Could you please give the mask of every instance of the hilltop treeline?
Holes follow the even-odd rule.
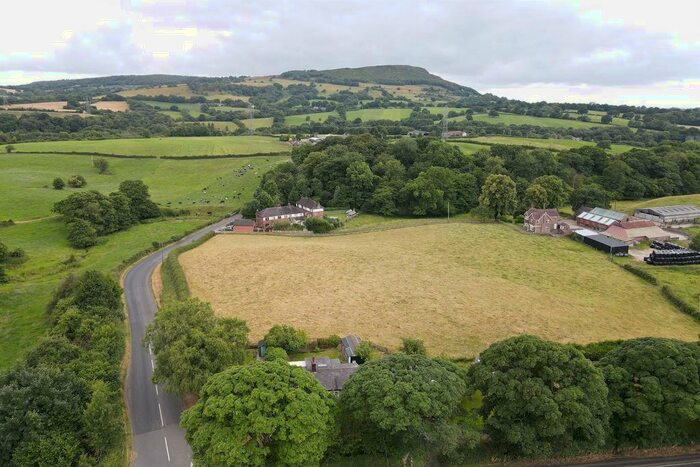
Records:
[[[293,203],[301,196],[314,197],[326,206],[346,206],[384,215],[445,215],[449,206],[453,212],[467,212],[480,204],[483,185],[490,176],[502,175],[514,185],[511,213],[531,206],[555,207],[567,204],[608,206],[611,199],[633,199],[674,195],[700,192],[700,143],[665,144],[651,150],[633,150],[621,155],[611,156],[598,147],[584,147],[563,152],[500,145],[488,146],[472,155],[464,154],[454,145],[430,138],[404,138],[392,144],[370,135],[343,138],[330,138],[316,145],[302,145],[293,150],[291,162],[279,165],[264,175],[251,203],[246,206],[245,213],[251,215],[258,209],[279,204]]]

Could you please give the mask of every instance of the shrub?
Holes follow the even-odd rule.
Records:
[[[121,289],[116,281],[108,275],[90,269],[81,275],[75,285],[74,296],[76,306],[82,309],[94,307],[104,307],[111,311],[116,312],[116,316],[120,318],[122,317]]]
[[[287,362],[288,360],[288,356],[287,352],[283,349],[278,347],[270,347],[266,349],[265,356],[265,360],[270,362],[274,361],[278,361]]]
[[[363,341],[358,346],[356,349],[356,354],[362,362],[367,362],[375,359],[376,353],[373,348],[369,342]]]
[[[409,338],[402,338],[402,351],[407,354],[422,355],[426,355],[426,351],[425,346],[423,340],[419,339]]]
[[[700,251],[700,234],[696,234],[693,238],[689,246],[689,248],[697,251]]]
[[[56,177],[53,181],[53,188],[57,190],[61,190],[65,187],[65,183],[63,179],[59,177]]]
[[[326,233],[334,229],[335,227],[331,222],[324,218],[309,217],[305,221],[305,225],[306,229],[316,234]]]
[[[631,264],[623,264],[623,268],[628,271],[653,285],[658,285],[658,281],[655,276],[648,272]]]
[[[16,149],[15,146],[11,145],[7,145],[6,144],[5,149],[8,154],[13,152]]]
[[[7,276],[5,268],[3,265],[0,265],[0,284],[7,283],[9,282],[9,278]]]
[[[107,172],[109,168],[109,164],[106,158],[98,158],[93,160],[93,165],[98,171],[98,173],[103,174]]]
[[[319,348],[335,348],[339,346],[341,342],[340,336],[334,334],[325,338],[321,338],[317,339],[317,344]]]
[[[689,315],[693,317],[697,320],[700,319],[700,314],[693,305],[689,304],[680,297],[668,286],[664,285],[661,289],[662,294],[678,309],[682,312]]]
[[[67,224],[68,232],[68,240],[71,246],[78,248],[88,248],[95,245],[97,242],[97,231],[89,222],[82,219],[76,219]]]
[[[281,221],[283,222],[277,222],[273,223],[272,228],[273,231],[300,231],[304,229],[303,225],[296,223],[292,223]]]
[[[265,344],[269,347],[278,347],[283,349],[289,353],[293,353],[298,351],[306,346],[307,340],[306,334],[302,331],[295,330],[293,327],[286,325],[274,325],[264,337]]]
[[[76,188],[80,188],[85,186],[86,185],[86,181],[84,177],[80,175],[74,175],[69,178],[67,183],[69,187]]]

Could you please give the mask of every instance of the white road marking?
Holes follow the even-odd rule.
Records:
[[[169,463],[171,460],[168,446],[167,437],[164,437],[165,446],[166,450],[166,453],[168,461]]]
[[[161,426],[164,426],[163,414],[162,413],[161,405],[162,404],[158,403],[158,407],[160,416]]]
[[[159,394],[159,393],[157,385],[153,385],[155,386],[155,390],[157,397]]]
[[[151,364],[152,370],[154,370],[154,363],[153,359],[150,360]]]
[[[149,353],[152,356],[153,355],[152,350],[151,344],[148,345]]]

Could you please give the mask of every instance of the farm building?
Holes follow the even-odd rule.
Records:
[[[237,219],[227,225],[227,230],[234,232],[253,232],[255,227],[255,221],[248,219]]]
[[[605,230],[616,222],[622,221],[628,219],[626,214],[606,209],[596,207],[589,211],[585,211],[578,214],[576,220],[579,225],[596,230]]]
[[[341,339],[340,349],[340,353],[343,360],[348,363],[356,362],[357,363],[362,363],[361,358],[357,355],[356,350],[362,341],[358,336],[352,335],[348,335]]]
[[[558,225],[560,218],[557,209],[544,209],[530,208],[525,213],[523,227],[525,231],[533,233],[544,234],[549,234],[558,230]]]
[[[321,384],[327,390],[338,395],[348,378],[359,369],[359,365],[355,362],[347,363],[341,363],[339,359],[332,359],[328,357],[307,357],[304,362],[304,368],[312,374]]]
[[[256,213],[255,227],[259,230],[270,230],[275,222],[288,222],[290,223],[304,220],[306,216],[306,212],[297,206],[286,205],[288,206],[282,206],[267,208],[257,212]]]
[[[324,207],[317,201],[313,199],[305,197],[301,197],[299,201],[297,201],[296,206],[306,212],[307,217],[323,217],[324,211]]]
[[[428,136],[429,134],[429,132],[420,130],[413,130],[409,132],[408,131],[407,136],[412,137],[417,137]]]
[[[653,221],[638,219],[631,219],[629,220],[615,223],[603,232],[604,235],[629,243],[635,243],[647,240],[667,241],[673,236],[659,227]]]
[[[661,225],[692,223],[700,217],[700,207],[693,205],[676,205],[669,206],[646,208],[640,208],[635,211],[635,216],[640,218],[649,220]]]
[[[606,253],[617,255],[628,255],[629,251],[628,245],[623,241],[603,235],[598,232],[587,229],[581,229],[574,232],[575,236],[580,239],[583,243]]]
[[[316,201],[309,198],[301,198],[294,206],[290,205],[267,208],[256,212],[255,228],[264,231],[271,230],[273,225],[278,222],[287,222],[292,223],[297,222],[301,222],[308,217],[323,217],[324,208]]]
[[[466,137],[467,133],[463,131],[453,130],[451,131],[446,131],[442,133],[442,138],[455,138]]]

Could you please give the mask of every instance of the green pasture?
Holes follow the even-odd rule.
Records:
[[[250,197],[257,186],[261,176],[275,165],[288,159],[287,155],[263,157],[189,160],[122,158],[108,158],[109,168],[107,174],[100,174],[91,165],[91,156],[46,154],[1,154],[0,159],[0,219],[26,220],[48,216],[54,203],[79,190],[96,190],[106,193],[116,190],[121,180],[140,179],[149,186],[152,197],[159,204],[176,208],[217,207],[238,208]],[[65,179],[76,174],[83,175],[87,181],[86,187],[79,189],[66,188],[59,190],[52,189],[52,181],[56,176]]]
[[[230,154],[238,155],[279,152],[286,152],[292,150],[288,144],[280,141],[276,138],[260,136],[208,136],[204,137],[174,137],[100,140],[90,141],[63,141],[20,143],[14,145],[18,151],[27,152],[89,152],[124,155],[173,156],[224,155]]]
[[[532,138],[519,137],[499,136],[487,136],[483,137],[472,138],[474,141],[478,141],[493,144],[520,145],[547,149],[564,150],[573,149],[586,146],[593,146],[596,144],[591,142],[566,139],[554,139]],[[609,152],[613,154],[619,154],[634,149],[632,146],[620,144],[612,144]]]
[[[67,244],[65,226],[61,220],[55,218],[0,228],[0,240],[12,248],[23,248],[26,252],[28,261],[7,271],[11,282],[0,286],[0,340],[3,344],[0,348],[0,368],[8,366],[33,346],[50,325],[44,311],[49,299],[57,284],[72,271],[78,273],[88,269],[98,269],[107,273],[118,267],[122,261],[151,246],[152,242],[165,242],[175,235],[180,235],[207,222],[206,218],[173,219],[134,226],[129,230],[105,237],[103,243],[88,250],[75,250]],[[76,258],[74,262],[69,261],[72,255]]]

